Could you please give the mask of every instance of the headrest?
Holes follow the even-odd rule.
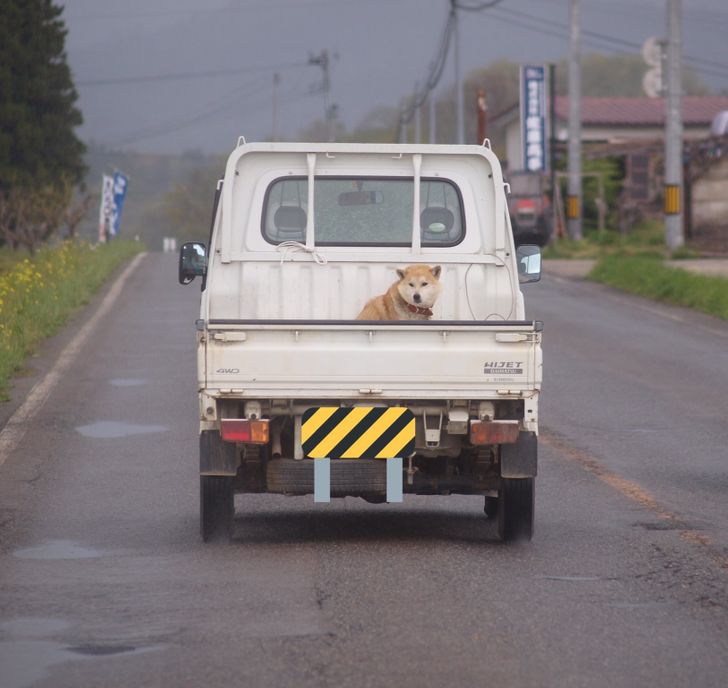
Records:
[[[422,230],[433,237],[439,234],[445,236],[454,225],[454,215],[449,209],[444,207],[433,206],[423,209],[420,216],[420,225]]]
[[[276,228],[280,231],[300,231],[305,230],[307,221],[306,212],[300,206],[280,206],[275,212],[273,222]]]

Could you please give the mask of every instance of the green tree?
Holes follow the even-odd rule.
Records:
[[[583,56],[581,64],[582,70],[582,92],[583,96],[608,97],[646,97],[642,87],[642,79],[648,67],[640,55],[605,55],[593,53]],[[692,69],[686,67],[683,71],[683,89],[686,95],[710,95],[710,89]],[[563,60],[557,64],[556,88],[559,95],[566,95],[568,91],[568,63]]]
[[[164,195],[160,210],[160,219],[167,235],[176,237],[181,241],[192,240],[207,241],[210,225],[215,190],[217,181],[222,175],[225,163],[221,161],[210,165],[201,165],[188,173],[183,181],[176,183],[171,190]]]
[[[63,186],[68,183],[81,183],[85,170],[83,159],[85,147],[73,130],[82,123],[82,116],[76,105],[78,97],[66,59],[65,44],[67,30],[61,16],[64,8],[54,5],[53,0],[0,0],[0,189],[6,190],[12,185],[37,186],[48,184]]]
[[[397,133],[397,124],[399,120],[399,111],[397,108],[388,106],[377,106],[368,112],[362,119],[353,131],[344,135],[341,140],[355,142],[383,142],[390,143],[395,140]]]

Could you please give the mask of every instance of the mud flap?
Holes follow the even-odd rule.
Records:
[[[203,430],[200,434],[200,474],[208,476],[236,476],[238,464],[236,445],[230,442],[222,442],[219,431],[213,430]]]
[[[500,446],[500,462],[501,478],[528,478],[537,476],[537,435],[532,432],[520,432],[518,442],[511,444],[504,444]]]

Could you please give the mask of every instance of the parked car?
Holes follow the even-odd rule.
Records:
[[[511,173],[509,178],[510,192],[508,199],[508,207],[516,245],[532,243],[544,247],[550,240],[553,229],[553,214],[551,201],[546,189],[546,177],[539,173],[523,171]]]

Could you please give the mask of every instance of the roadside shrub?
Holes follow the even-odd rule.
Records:
[[[54,248],[42,248],[31,258],[5,250],[0,255],[0,400],[7,400],[11,377],[22,369],[25,360],[39,342],[57,332],[74,310],[86,303],[117,266],[144,248],[139,243],[119,241],[97,246],[82,243],[66,242]]]
[[[675,305],[689,307],[717,317],[728,319],[728,279],[718,277],[695,274],[682,269],[668,266],[663,263],[659,256],[650,257],[645,255],[636,256],[612,255],[603,258],[596,264],[588,278],[625,291]]]

